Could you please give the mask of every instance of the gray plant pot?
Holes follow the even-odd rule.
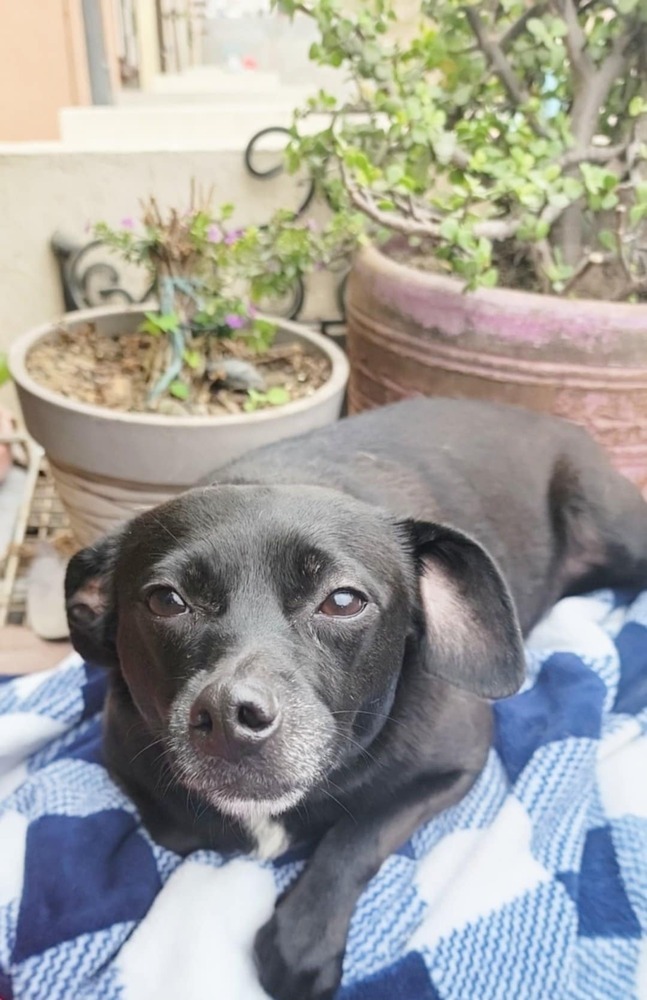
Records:
[[[27,372],[26,359],[34,344],[64,323],[70,331],[91,322],[107,336],[136,330],[143,316],[142,308],[109,307],[69,313],[60,322],[43,325],[18,338],[9,351],[9,367],[17,388],[27,430],[45,451],[75,535],[81,544],[88,544],[136,512],[146,509],[189,487],[216,468],[257,447],[329,424],[339,418],[348,377],[348,364],[344,353],[329,339],[293,322],[278,320],[277,342],[300,341],[308,351],[325,355],[331,363],[330,379],[309,397],[279,407],[246,414],[203,417],[180,417],[120,412],[72,401],[40,385]]]

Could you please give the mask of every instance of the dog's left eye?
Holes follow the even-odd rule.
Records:
[[[157,616],[162,617],[171,617],[183,614],[188,610],[188,606],[181,596],[174,589],[167,587],[157,587],[147,595],[146,603],[150,611]]]
[[[347,618],[356,616],[362,612],[366,606],[367,600],[364,595],[351,589],[339,589],[330,594],[318,609],[318,613],[330,617],[342,617]]]

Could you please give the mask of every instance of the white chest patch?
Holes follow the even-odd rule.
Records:
[[[269,860],[282,854],[288,848],[290,841],[284,826],[281,822],[269,817],[246,820],[245,825],[257,845],[254,854],[259,860]]]

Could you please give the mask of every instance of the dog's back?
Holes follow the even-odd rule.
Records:
[[[329,427],[264,447],[214,472],[207,480],[212,483],[272,483],[315,484],[336,488],[361,500],[386,508],[396,516],[446,522],[472,535],[488,549],[503,569],[515,598],[522,625],[526,631],[550,605],[563,594],[606,585],[625,585],[632,577],[632,565],[637,587],[647,578],[647,507],[633,485],[613,470],[605,454],[583,429],[565,420],[506,405],[439,398],[416,398],[343,420]]]

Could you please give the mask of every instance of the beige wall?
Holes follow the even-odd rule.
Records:
[[[0,141],[14,141],[57,138],[58,134],[57,112],[62,105],[89,103],[89,84],[85,59],[85,48],[80,11],[80,0],[0,0]]]
[[[45,140],[58,138],[58,112],[61,107],[90,104],[91,98],[81,4],[81,0],[0,0],[0,142]],[[116,47],[116,24],[112,0],[101,0],[106,31],[106,48],[113,88],[119,83]]]

